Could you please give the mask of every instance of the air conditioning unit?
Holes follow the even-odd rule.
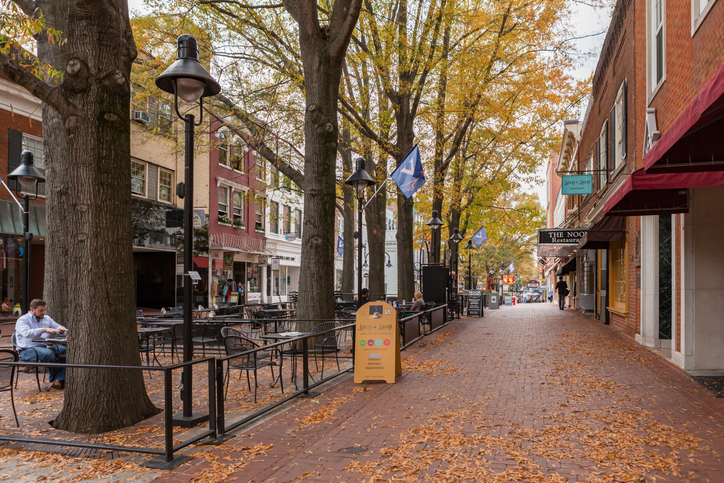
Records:
[[[137,110],[133,109],[135,110],[132,110],[132,120],[140,122],[147,123],[151,120],[150,119],[148,115],[145,111]]]

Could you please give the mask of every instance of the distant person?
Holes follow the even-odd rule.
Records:
[[[368,289],[364,287],[361,291],[360,296],[360,305],[362,305],[370,301],[370,293]]]
[[[67,348],[57,344],[50,345],[46,342],[33,342],[39,339],[48,339],[51,334],[67,334],[67,329],[45,315],[47,307],[46,301],[35,299],[30,302],[29,312],[17,319],[15,327],[16,341],[20,359],[27,362],[65,363]],[[54,389],[63,389],[65,385],[65,368],[48,367],[49,379]]]
[[[548,299],[549,297],[549,302],[553,303],[554,292],[552,288],[550,290],[549,288]]]
[[[556,285],[556,289],[558,294],[559,302],[559,309],[564,311],[565,305],[565,298],[568,294],[568,286],[566,281],[565,283],[563,276],[560,276],[558,281]]]
[[[411,312],[417,312],[422,311],[425,305],[422,294],[422,293],[418,291],[414,293],[414,298],[415,300],[410,309]]]

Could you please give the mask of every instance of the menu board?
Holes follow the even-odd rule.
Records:
[[[482,294],[478,291],[470,291],[467,298],[467,317],[482,317]]]
[[[396,374],[401,376],[400,345],[396,310],[390,304],[383,302],[368,302],[358,309],[356,315],[354,382],[359,383],[366,381],[384,380],[388,383],[394,383]]]

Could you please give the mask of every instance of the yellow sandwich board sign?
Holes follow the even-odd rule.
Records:
[[[354,382],[359,383],[374,380],[383,380],[389,383],[395,383],[395,375],[401,375],[399,332],[396,311],[390,304],[383,302],[368,302],[357,311],[356,324]]]

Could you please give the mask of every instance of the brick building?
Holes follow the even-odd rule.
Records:
[[[720,134],[724,128],[724,51],[720,48],[724,36],[724,5],[718,0],[618,0],[593,80],[591,101],[583,123],[575,157],[578,171],[593,177],[592,193],[566,197],[566,223],[558,225],[588,230],[571,259],[558,260],[562,269],[576,259],[576,306],[594,313],[597,317],[646,346],[661,349],[674,363],[695,374],[707,374],[724,369],[724,352],[720,350],[724,334],[724,251],[719,247],[724,236],[724,143]],[[558,174],[571,173],[573,163],[561,158]]]

